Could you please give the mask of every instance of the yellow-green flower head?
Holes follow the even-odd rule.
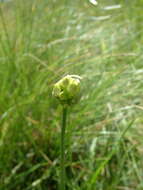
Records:
[[[68,75],[66,76],[60,80],[54,85],[53,92],[52,91],[53,96],[54,96],[59,99],[62,104],[65,104],[70,105],[77,102],[78,99],[80,95],[80,83],[81,77],[77,75]]]

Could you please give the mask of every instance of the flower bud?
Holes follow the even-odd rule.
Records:
[[[59,101],[63,104],[70,105],[74,103],[76,103],[79,98],[80,94],[80,83],[81,77],[77,75],[67,75],[56,83],[53,88],[53,93],[52,91],[53,96],[54,96],[59,99]]]

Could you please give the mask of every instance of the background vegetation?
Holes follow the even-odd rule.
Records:
[[[68,174],[67,185],[67,190],[143,190],[143,132],[142,127],[143,119],[142,114],[143,108],[142,104],[143,84],[143,70],[142,66],[143,56],[142,51],[143,35],[142,14],[143,0],[134,0],[100,0],[97,6],[92,5],[88,0],[78,0],[74,1],[62,0],[24,0],[13,0],[0,3],[0,190],[57,190],[59,171],[59,149],[60,119],[61,108],[56,100],[51,97],[52,85],[63,76],[67,74],[77,74],[83,76],[83,95],[79,104],[71,109],[68,124],[66,146],[70,151],[67,155],[67,165],[66,169]],[[108,7],[116,4],[121,5],[118,8]]]

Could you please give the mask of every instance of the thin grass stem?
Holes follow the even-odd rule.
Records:
[[[60,166],[60,171],[61,169],[60,173],[61,171],[60,180],[60,190],[65,190],[65,180],[66,176],[65,169],[65,132],[66,128],[67,112],[67,107],[65,107],[63,106],[62,120],[61,133],[61,151]]]

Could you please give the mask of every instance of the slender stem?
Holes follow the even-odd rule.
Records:
[[[65,131],[66,127],[67,111],[67,107],[64,107],[63,105],[63,114],[62,119],[61,134],[61,148],[60,146],[61,150],[60,166],[61,168],[59,169],[61,169],[60,184],[60,190],[65,190],[65,179],[66,175],[65,170]]]

